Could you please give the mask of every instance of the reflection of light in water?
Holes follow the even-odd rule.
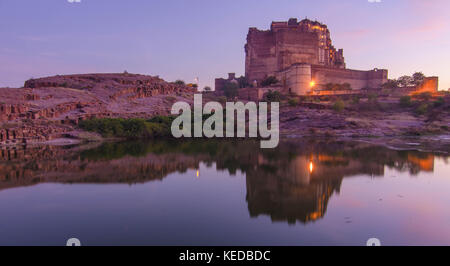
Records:
[[[309,166],[309,170],[311,174],[312,173],[314,168],[313,162],[310,162]]]
[[[197,170],[196,175],[198,178],[199,176],[199,170]]]

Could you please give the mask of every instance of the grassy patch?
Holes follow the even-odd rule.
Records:
[[[110,118],[93,119],[81,121],[79,124],[80,128],[87,131],[99,133],[104,137],[117,137],[131,139],[153,138],[158,137],[166,137],[171,135],[170,128],[173,118],[171,117],[166,117],[158,116],[148,120],[138,118],[134,119]]]

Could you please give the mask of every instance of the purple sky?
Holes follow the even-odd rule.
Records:
[[[0,86],[19,87],[26,79],[59,74],[110,72],[124,72],[158,75],[169,81],[181,79],[191,83],[197,75],[200,79],[200,86],[214,86],[214,77],[225,77],[228,72],[235,72],[239,75],[244,74],[244,47],[248,27],[252,26],[267,30],[272,20],[284,21],[291,17],[316,19],[328,25],[336,48],[343,48],[348,68],[359,69],[387,68],[391,78],[421,70],[428,76],[435,75],[440,76],[440,89],[450,89],[450,0],[384,0],[380,3],[371,3],[367,0],[305,0],[159,0],[83,0],[79,3],[70,3],[66,0],[0,0]]]

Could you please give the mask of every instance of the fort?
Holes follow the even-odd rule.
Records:
[[[347,69],[343,49],[337,49],[333,46],[328,27],[320,22],[304,19],[299,22],[295,17],[283,22],[272,22],[269,30],[260,30],[253,27],[249,29],[245,49],[245,77],[236,78],[234,73],[230,73],[228,79],[218,78],[215,82],[215,90],[220,94],[227,82],[236,82],[241,89],[239,93],[252,98],[261,98],[264,93],[264,89],[257,89],[265,86],[265,80],[271,78],[275,81],[272,90],[277,90],[282,93],[294,95],[308,95],[353,94],[375,89],[380,89],[388,80],[388,70],[375,68],[371,70],[357,70]],[[431,82],[436,85],[431,89],[437,92],[437,78],[433,77]],[[339,90],[333,90],[332,86],[339,86]],[[247,86],[242,86],[244,78]]]

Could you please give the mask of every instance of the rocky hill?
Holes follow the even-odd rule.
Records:
[[[0,88],[0,143],[8,144],[38,142],[46,141],[60,137],[66,133],[72,131],[74,126],[81,120],[96,117],[151,117],[157,115],[168,115],[173,102],[180,100],[191,102],[195,89],[182,85],[166,82],[158,77],[124,73],[122,74],[97,74],[63,75],[27,80],[23,88]]]

